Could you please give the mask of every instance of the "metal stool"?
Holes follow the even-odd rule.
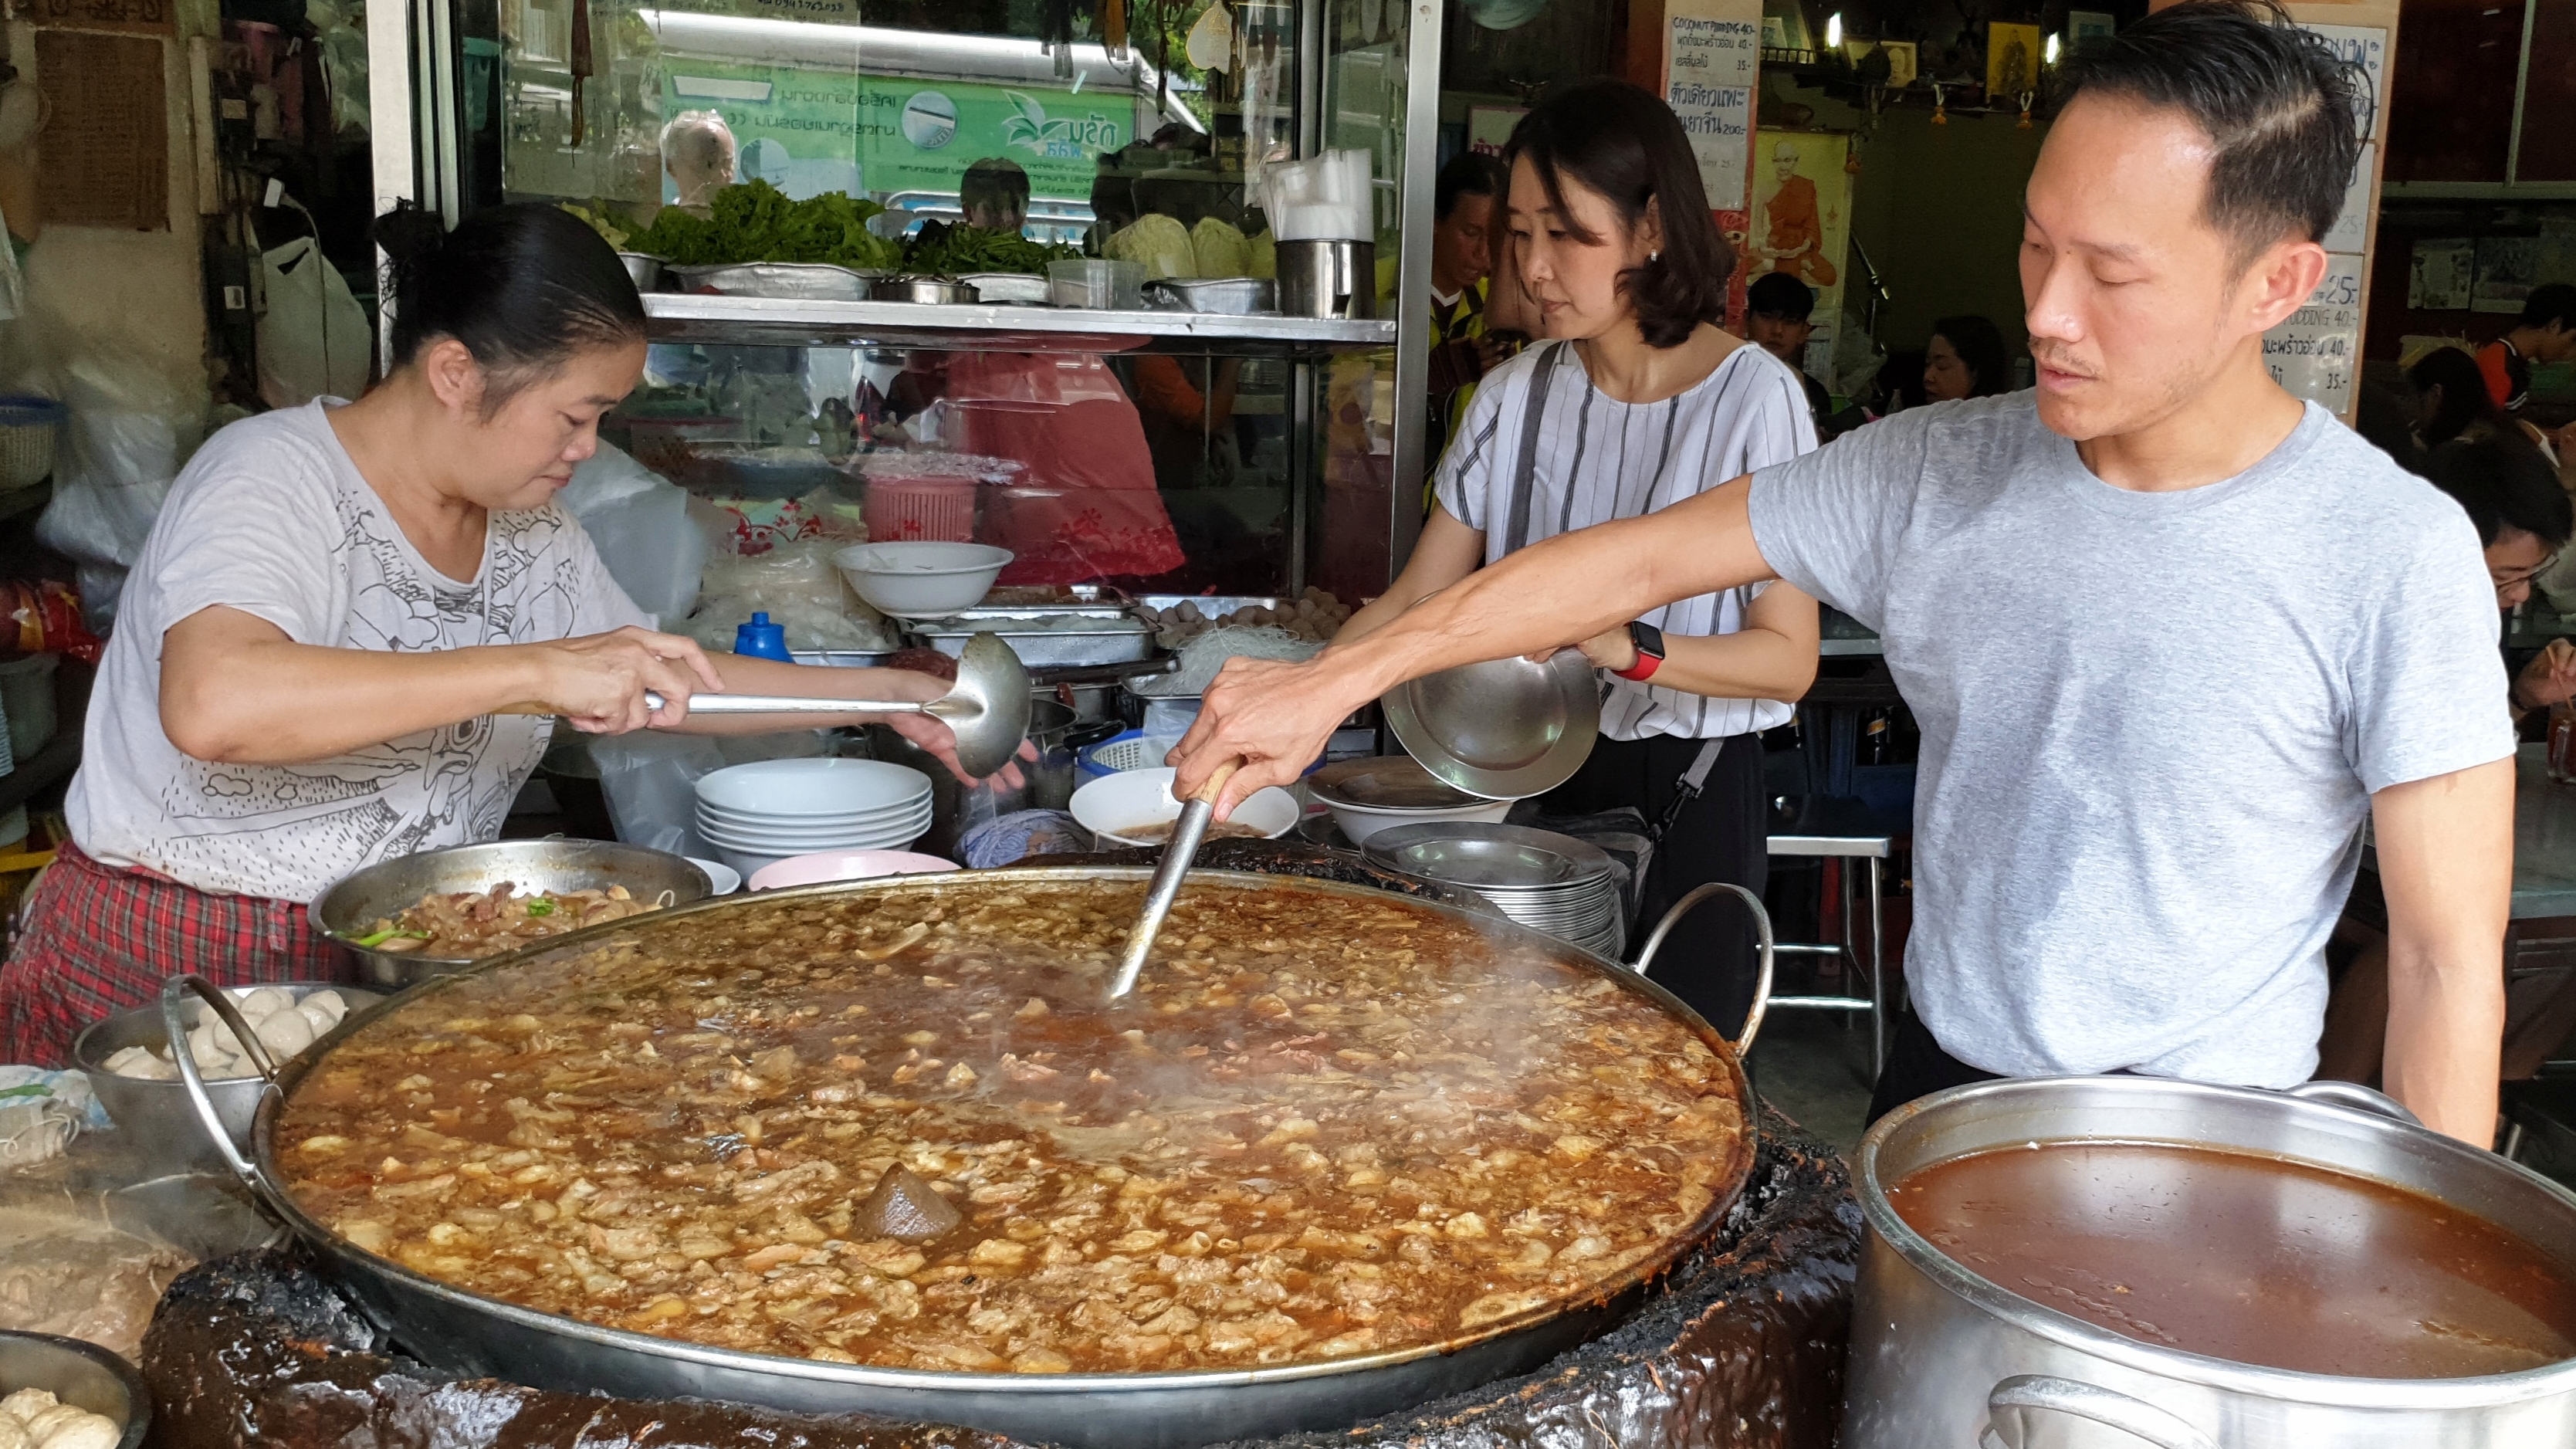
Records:
[[[1854,811],[1848,819],[1839,812],[1807,812],[1783,832],[1768,835],[1767,852],[1774,857],[1831,858],[1865,863],[1868,954],[1866,995],[1774,995],[1768,1004],[1772,1010],[1810,1009],[1869,1013],[1873,1081],[1883,1069],[1887,1042],[1884,992],[1882,899],[1884,863],[1891,855],[1892,836],[1864,823],[1865,812]],[[1777,953],[1840,957],[1856,975],[1863,970],[1856,939],[1851,870],[1845,869],[1839,883],[1843,939],[1837,944],[1777,943]]]
[[[2506,1123],[2500,1154],[2510,1160],[2518,1160],[2527,1147],[2538,1145],[2553,1159],[2561,1162],[2576,1160],[2576,1077],[2551,1074],[2530,1079],[2507,1081],[2500,1085],[2501,1111]]]

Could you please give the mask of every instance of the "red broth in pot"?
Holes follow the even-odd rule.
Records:
[[[2024,1298],[2151,1345],[2308,1374],[2382,1378],[2468,1378],[2533,1369],[2576,1355],[2576,1283],[2561,1264],[2505,1230],[2428,1197],[2356,1176],[2267,1157],[2164,1144],[2057,1143],[1977,1153],[1916,1170],[1889,1190],[1890,1203],[1906,1223],[1971,1271]]]

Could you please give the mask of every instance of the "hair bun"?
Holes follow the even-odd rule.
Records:
[[[372,240],[397,267],[416,266],[433,258],[444,245],[448,232],[442,217],[407,199],[376,219],[371,230]]]

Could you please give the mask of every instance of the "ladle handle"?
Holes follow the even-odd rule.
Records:
[[[1775,942],[1770,919],[1758,896],[1745,887],[1727,882],[1708,882],[1690,891],[1665,913],[1645,942],[1631,968],[1643,977],[1657,953],[1678,922],[1702,901],[1719,894],[1730,893],[1740,898],[1753,916],[1759,944],[1757,979],[1753,998],[1739,1035],[1729,1043],[1740,1059],[1751,1048],[1766,1015],[1774,977]]]
[[[859,700],[818,697],[706,693],[693,696],[687,706],[693,714],[736,714],[803,713],[840,714],[863,713],[890,714],[930,712],[924,702]],[[537,702],[521,702],[494,712],[507,715],[559,715],[565,712],[556,706]],[[648,709],[659,712],[667,701],[656,691],[647,691],[644,696]]]
[[[274,1207],[278,1197],[256,1161],[233,1140],[216,1106],[188,1042],[189,1027],[183,1008],[190,993],[203,998],[241,1043],[263,1078],[262,1096],[277,1092],[277,1063],[225,993],[192,972],[166,981],[160,1003],[171,1056],[193,1109],[223,1161],[255,1196]]]
[[[1186,801],[1165,848],[1136,925],[1131,928],[1118,973],[1108,994],[1112,1001],[1120,999],[1132,992],[1145,960],[1170,911],[1191,862],[1210,825],[1215,802],[1241,762],[1231,761],[1219,766],[1208,781]]]

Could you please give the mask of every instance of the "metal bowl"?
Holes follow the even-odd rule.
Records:
[[[945,278],[916,276],[895,276],[878,279],[871,284],[868,295],[872,300],[935,304],[975,304],[981,300],[981,294],[975,286]]]
[[[667,264],[665,259],[647,254],[622,251],[618,254],[632,282],[640,293],[659,292],[665,287]]]
[[[1275,282],[1269,279],[1243,277],[1211,279],[1162,279],[1149,284],[1183,310],[1206,314],[1251,315],[1271,314],[1277,311]]]
[[[151,1395],[138,1373],[117,1354],[78,1339],[32,1332],[0,1331],[0,1392],[36,1387],[53,1393],[58,1401],[107,1417],[122,1427],[115,1449],[139,1449],[151,1426]]]
[[[1519,799],[1541,794],[1571,778],[1587,757],[1598,733],[1600,700],[1593,668],[1581,651],[1568,648],[1539,664],[1520,656],[1457,667],[1401,684],[1380,698],[1388,723],[1407,751],[1438,779],[1470,794],[1490,799]]]
[[[1049,300],[1050,283],[1044,275],[990,272],[960,275],[957,280],[976,289],[979,302],[1044,306]]]
[[[486,890],[504,881],[515,883],[522,892],[600,890],[620,884],[639,899],[653,900],[668,890],[681,905],[711,897],[714,884],[694,865],[679,855],[621,843],[554,838],[531,841],[508,841],[427,851],[364,867],[331,886],[308,909],[313,924],[354,964],[362,981],[392,990],[472,965],[475,958],[433,958],[411,953],[381,951],[354,944],[379,920],[395,916],[428,894]]]
[[[86,1075],[93,1093],[126,1139],[140,1145],[153,1163],[173,1172],[189,1170],[224,1173],[227,1162],[208,1139],[180,1081],[128,1077],[107,1069],[106,1060],[126,1047],[165,1047],[168,1033],[158,1004],[117,1013],[90,1025],[74,1040],[73,1063]],[[263,1082],[256,1075],[216,1080],[207,1085],[233,1142],[246,1145]],[[382,993],[328,981],[263,983],[286,991],[298,1002],[319,991],[335,990],[345,998],[351,1017],[384,998]]]
[[[765,298],[818,301],[854,301],[867,299],[872,280],[884,274],[819,263],[754,262],[750,263],[674,267],[670,269],[685,290]]]

